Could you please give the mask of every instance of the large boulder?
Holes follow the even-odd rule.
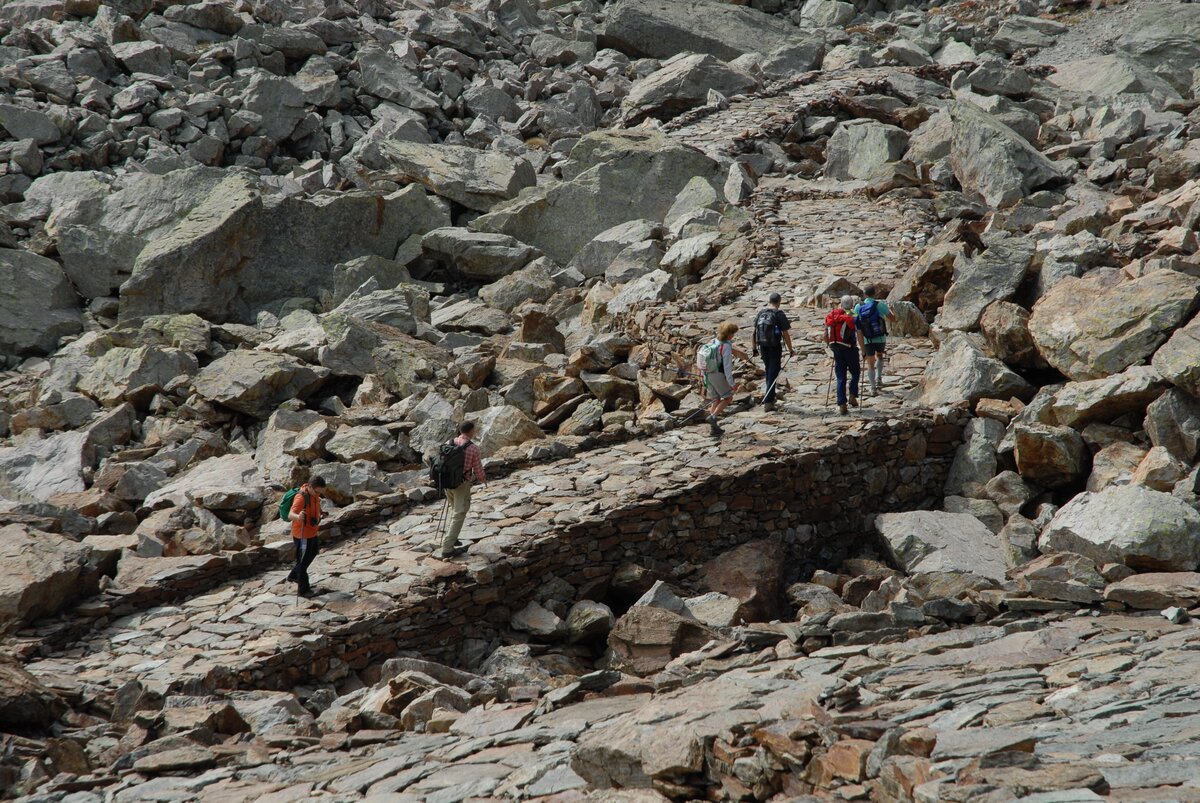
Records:
[[[1006,364],[1029,369],[1047,368],[1047,365],[1038,351],[1029,329],[1030,312],[1018,304],[1006,301],[996,301],[987,306],[979,320],[980,331],[991,353]]]
[[[234,350],[204,368],[196,377],[193,384],[195,392],[203,398],[257,418],[267,418],[280,403],[295,398],[304,398],[322,385],[331,372],[327,368],[310,366],[290,356],[250,350]]]
[[[559,264],[568,264],[579,250],[601,232],[634,219],[661,220],[673,204],[678,193],[697,175],[719,188],[727,176],[715,161],[663,134],[640,130],[589,133],[572,150],[573,171],[561,183],[526,190],[520,197],[476,219],[473,225],[477,230],[506,234],[536,247]]]
[[[949,471],[944,489],[946,494],[977,498],[983,496],[983,486],[996,475],[998,466],[997,449],[1005,434],[1005,426],[998,421],[987,418],[973,418],[965,425],[963,442],[957,450]]]
[[[373,254],[390,258],[410,235],[444,225],[445,213],[418,188],[409,188],[385,196],[377,193],[348,193],[308,198],[287,197],[250,200],[230,211],[215,197],[207,210],[196,209],[171,232],[153,241],[138,257],[132,277],[121,287],[121,318],[167,311],[194,311],[212,320],[249,320],[257,307],[291,297],[313,297],[321,289],[332,289],[334,277],[332,267],[353,258]]]
[[[1167,81],[1152,72],[1149,68],[1122,54],[1109,54],[1071,61],[1056,65],[1056,70],[1047,80],[1062,88],[1102,97],[1129,93],[1144,94],[1157,94],[1165,98],[1179,98],[1179,93]]]
[[[628,55],[664,59],[686,52],[708,54],[727,61],[749,52],[768,52],[790,44],[799,31],[790,23],[746,6],[710,2],[706,0],[619,0],[607,8],[607,20],[597,42],[600,46],[616,49]]]
[[[114,405],[137,396],[148,402],[150,396],[177,380],[189,378],[198,370],[198,362],[193,355],[181,349],[144,346],[137,348],[113,348],[101,356],[79,382],[79,390],[105,405]]]
[[[1041,354],[1051,365],[1069,377],[1077,380],[1096,379],[1122,372],[1130,366],[1146,360],[1195,309],[1200,298],[1200,286],[1193,277],[1173,271],[1156,271],[1135,279],[1108,286],[1087,276],[1081,279],[1064,278],[1035,305],[1030,320],[1030,330]],[[1169,380],[1173,376],[1169,366],[1155,364],[1158,371]]]
[[[748,622],[767,621],[780,617],[786,610],[785,587],[785,571],[787,557],[781,544],[773,541],[757,540],[740,546],[713,558],[700,569],[704,585],[711,591],[730,596],[740,601],[741,618]]]
[[[486,457],[495,454],[499,449],[519,445],[528,441],[543,438],[544,434],[533,419],[515,407],[508,405],[494,407],[490,407],[475,416],[478,434],[476,440],[482,454]]]
[[[994,301],[1005,301],[1012,297],[1026,276],[1035,251],[1034,245],[1029,239],[1004,237],[989,243],[986,250],[972,257],[960,256],[955,263],[953,282],[945,296],[942,307],[935,321],[935,325],[943,328],[971,331],[978,327],[985,309]]]
[[[1149,366],[1135,366],[1122,373],[1101,379],[1079,382],[1068,382],[1053,394],[1050,411],[1058,424],[1080,429],[1092,422],[1106,423],[1126,413],[1139,413],[1144,410],[1166,390],[1166,383],[1154,368]]]
[[[89,445],[87,432],[76,430],[52,434],[43,438],[34,437],[32,432],[13,440],[10,446],[0,447],[0,497],[20,501],[44,501],[59,493],[77,493],[85,490],[83,471],[92,465],[92,450]]]
[[[69,707],[54,691],[45,686],[10,657],[0,655],[0,722],[5,722],[9,729],[24,730],[49,728]]]
[[[1189,464],[1200,458],[1200,402],[1195,397],[1176,389],[1170,389],[1147,407],[1144,427],[1154,446],[1164,448],[1177,459]]]
[[[952,572],[967,572],[1003,582],[1007,566],[1003,548],[996,535],[971,514],[936,511],[914,511],[879,515],[875,519],[874,525],[895,563],[909,574],[947,571]]]
[[[634,125],[647,118],[666,120],[707,103],[708,92],[714,90],[725,95],[743,94],[757,88],[758,82],[754,77],[710,55],[692,54],[673,59],[658,70],[633,84],[623,103],[627,125]]]
[[[121,317],[127,319],[167,312],[194,312],[213,321],[250,321],[265,304],[293,297],[313,297],[334,285],[333,267],[359,256],[374,255],[392,258],[408,236],[448,224],[447,212],[417,186],[386,195],[376,192],[352,192],[317,196],[261,195],[254,178],[242,172],[199,167],[162,174],[132,173],[102,183],[93,173],[79,173],[72,183],[60,180],[46,186],[54,195],[38,203],[48,211],[46,230],[54,242],[67,274],[84,297],[109,296],[121,287]]]
[[[1190,323],[1174,332],[1163,346],[1154,353],[1152,365],[1162,376],[1178,387],[1188,392],[1192,397],[1200,398],[1200,318],[1194,318]],[[1194,288],[1196,282],[1191,280]]]
[[[1081,484],[1090,469],[1090,455],[1081,435],[1070,427],[1052,426],[1030,422],[1016,422],[1014,426],[1014,456],[1019,474],[1025,480],[1047,488],[1068,487]]]
[[[1200,563],[1200,513],[1179,498],[1138,485],[1108,487],[1100,492],[1079,494],[1060,510],[1042,532],[1039,542],[1041,551],[1071,551],[1091,558],[1097,563],[1123,563],[1133,568],[1166,571],[1194,571]]]
[[[603,275],[607,269],[619,255],[629,247],[650,240],[662,237],[662,226],[654,221],[640,219],[624,222],[604,231],[600,232],[578,251],[570,263],[569,267],[578,271],[584,278],[588,279]],[[714,195],[716,191],[701,179]],[[668,220],[674,207],[666,213]]]
[[[639,605],[634,607],[617,620],[608,636],[608,641],[615,663],[623,671],[642,676],[651,675],[662,670],[673,658],[698,649],[716,636],[715,632],[697,620],[659,607]]]
[[[935,313],[942,305],[945,295],[952,283],[956,264],[960,258],[965,258],[965,251],[962,243],[938,243],[928,246],[905,272],[893,287],[887,298],[889,304],[901,301],[909,302],[925,313]]]
[[[524,302],[538,303],[548,300],[558,288],[550,274],[541,264],[534,263],[494,282],[480,289],[478,297],[491,307],[509,312]]]
[[[5,568],[0,574],[0,633],[17,624],[56,613],[78,597],[95,591],[99,568],[92,559],[91,548],[60,535],[30,529],[16,524],[0,528],[0,560]]]
[[[1008,399],[1014,396],[1027,398],[1033,394],[1034,387],[1026,380],[1006,367],[1003,363],[986,355],[971,335],[952,331],[943,341],[929,364],[922,381],[920,398],[923,403],[932,406],[968,401],[972,404],[984,398]]]
[[[392,140],[379,145],[380,164],[371,165],[387,172],[398,181],[423,184],[429,191],[474,210],[487,211],[499,202],[517,197],[520,190],[536,184],[536,174],[531,164],[525,159],[512,157],[497,151],[485,151],[463,146],[415,143]]]
[[[21,357],[44,354],[54,351],[62,337],[79,333],[83,328],[78,298],[62,268],[57,262],[24,250],[0,248],[0,356],[11,355]]]
[[[990,206],[997,207],[1008,206],[1022,199],[1033,190],[1047,183],[1062,178],[1058,168],[1016,132],[974,104],[963,101],[954,101],[949,104],[952,127],[950,159],[955,175],[965,191],[979,193]]]
[[[148,508],[197,506],[210,511],[243,512],[256,511],[264,502],[261,473],[252,455],[231,454],[204,460],[145,498],[143,505]]]
[[[429,232],[422,240],[422,247],[426,253],[448,264],[458,273],[468,280],[488,282],[497,280],[525,266],[538,255],[538,250],[504,234],[480,232],[454,227],[444,227]]]
[[[280,408],[274,412],[259,435],[255,452],[255,461],[265,481],[293,488],[305,478],[301,463],[323,456],[324,446],[332,434],[331,426],[320,414],[311,411]]]
[[[1139,63],[1150,68],[1181,91],[1190,92],[1192,71],[1195,65],[1200,62],[1200,8],[1191,4],[1149,4],[1140,8],[1122,21],[1121,34],[1115,43],[1118,50],[1130,56]]]
[[[826,152],[826,175],[839,180],[868,179],[876,169],[884,165],[901,159],[908,147],[909,136],[903,129],[871,120],[860,120],[840,123],[828,140]]]

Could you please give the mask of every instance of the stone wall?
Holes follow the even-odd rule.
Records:
[[[876,513],[927,507],[938,502],[964,419],[953,410],[948,415],[917,413],[903,419],[868,423],[835,439],[814,438],[809,448],[752,463],[680,489],[670,495],[639,499],[625,506],[588,515],[524,543],[505,556],[452,575],[428,587],[414,587],[396,606],[349,622],[305,645],[272,655],[230,677],[208,679],[209,684],[288,688],[317,676],[332,681],[403,650],[413,650],[449,663],[462,662],[464,645],[506,627],[513,612],[525,604],[548,575],[558,575],[586,593],[600,591],[615,569],[625,562],[700,563],[725,550],[754,539],[776,535],[786,545],[795,574],[802,575],[861,551]]]

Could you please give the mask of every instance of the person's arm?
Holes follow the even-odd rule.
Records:
[[[896,320],[896,316],[890,309],[886,302],[880,301],[879,300],[878,304],[882,307],[884,318],[887,320],[894,321]]]
[[[781,312],[779,315],[780,321],[779,321],[782,338],[788,349],[790,355],[794,355],[794,348],[790,332],[790,322],[785,314]]]
[[[723,365],[725,376],[729,384],[732,386],[734,381],[733,374],[733,358],[736,352],[741,359],[746,359],[744,353],[741,353],[730,344],[730,348],[724,353]]]
[[[752,329],[752,355],[758,355],[757,329],[756,324]]]
[[[300,522],[303,524],[306,516],[305,501],[305,494],[301,493],[297,493],[293,499],[289,515],[289,520],[293,522]]]

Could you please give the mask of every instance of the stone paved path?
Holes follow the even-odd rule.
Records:
[[[490,561],[502,554],[517,552],[528,539],[592,513],[614,509],[631,499],[685,486],[710,472],[738,465],[771,449],[800,450],[813,435],[832,435],[858,425],[859,418],[841,418],[824,405],[828,360],[818,340],[824,311],[795,304],[818,278],[832,273],[859,282],[896,279],[906,263],[901,239],[918,240],[927,232],[925,223],[913,213],[866,200],[846,189],[792,179],[765,181],[760,190],[784,194],[775,219],[767,219],[783,242],[783,263],[729,303],[708,312],[668,311],[673,327],[698,343],[726,318],[744,323],[739,342],[748,350],[750,320],[772,289],[783,293],[798,352],[786,369],[780,410],[768,415],[756,407],[727,419],[725,439],[713,441],[704,427],[681,428],[641,442],[626,443],[516,473],[478,492],[463,536],[471,552],[456,566],[429,557],[441,504],[420,506],[388,527],[336,545],[318,557],[311,574],[326,593],[314,601],[294,596],[277,568],[171,605],[163,605],[117,620],[65,650],[28,666],[58,686],[86,685],[113,689],[132,677],[157,687],[210,678],[216,666],[237,669],[256,666],[291,648],[318,643],[326,632],[352,625],[358,618],[396,606],[403,597],[463,568],[484,578]],[[896,340],[887,394],[866,401],[860,418],[881,419],[900,414],[931,350],[927,340]],[[679,136],[716,148],[753,102],[707,119]],[[797,101],[794,95],[772,101],[779,109]]]

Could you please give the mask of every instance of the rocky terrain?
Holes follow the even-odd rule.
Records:
[[[575,0],[298,0],[11,0],[0,5],[0,726],[0,797],[33,801],[252,800],[781,800],[974,801],[1200,800],[1200,562],[1200,5],[1142,0],[1098,7],[1040,0],[913,4],[890,0]],[[770,291],[782,292],[796,342],[775,412],[756,406],[762,370],[739,363],[743,384],[721,440],[699,425],[693,351],[725,319],[748,326]],[[831,301],[880,286],[895,314],[884,391],[844,418],[830,405],[820,320]],[[477,421],[491,483],[476,494],[460,560],[431,557],[442,504],[425,484],[421,459],[467,418]],[[314,599],[283,581],[292,547],[277,500],[313,472],[330,482]]]

